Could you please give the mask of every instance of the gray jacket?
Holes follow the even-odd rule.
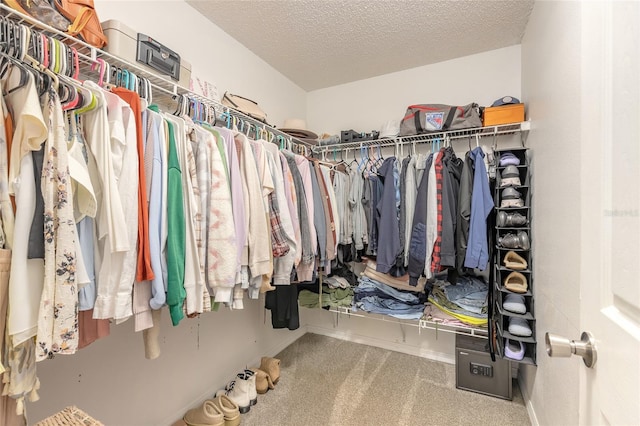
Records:
[[[419,185],[413,219],[410,246],[408,268],[410,279],[410,283],[413,287],[417,285],[418,278],[422,275],[425,268],[426,255],[426,222],[427,200],[427,192],[429,173],[425,171],[430,170],[434,155],[432,154],[427,158],[426,168]]]
[[[396,200],[397,189],[396,178],[397,174],[396,161],[395,157],[386,158],[378,171],[380,180],[383,184],[382,195],[376,207],[380,214],[378,234],[379,241],[377,257],[377,264],[376,271],[384,273],[389,273],[393,268],[395,271],[396,260],[402,251],[399,228],[398,211]]]
[[[319,184],[314,166],[316,166],[313,162],[309,162],[309,166],[311,171],[311,178],[313,190],[314,210],[314,223],[316,230],[318,241],[318,252],[320,262],[324,262],[326,259],[327,233],[326,221],[322,195],[320,189]]]

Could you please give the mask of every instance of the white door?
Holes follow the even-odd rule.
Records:
[[[640,65],[640,1],[624,2],[584,2],[582,13],[582,128],[575,131],[581,131],[583,152],[581,216],[575,219],[582,220],[581,312],[582,330],[593,333],[597,347],[597,363],[593,369],[582,368],[580,383],[580,424],[640,425]],[[575,340],[581,336],[565,336]]]

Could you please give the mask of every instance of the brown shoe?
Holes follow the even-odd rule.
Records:
[[[269,389],[274,389],[274,385],[270,377],[267,373],[255,367],[250,369],[255,373],[256,381],[256,390],[258,394],[263,394],[267,393]]]
[[[267,373],[274,385],[278,383],[280,376],[280,360],[275,358],[267,357],[262,357],[261,360],[260,370],[261,370]]]

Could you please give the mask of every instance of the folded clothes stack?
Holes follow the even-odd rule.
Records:
[[[400,277],[396,277],[376,271],[376,262],[372,260],[368,260],[363,275],[373,280],[387,285],[399,290],[415,292],[420,293],[424,291],[426,281],[426,277],[421,277],[418,281],[417,285],[413,286],[409,284],[409,274]]]
[[[436,281],[429,296],[428,301],[447,314],[466,324],[477,326],[487,326],[487,308],[488,286],[485,282],[478,278],[472,277],[459,277],[457,283],[454,285],[448,282],[440,280]]]
[[[359,284],[354,290],[354,310],[362,310],[367,312],[387,315],[402,319],[421,319],[424,306],[424,295],[419,293],[398,290],[388,285],[363,275],[359,280]]]
[[[322,293],[322,307],[325,308],[350,307],[352,305],[354,292],[351,288],[341,288],[339,287],[333,288],[323,284]],[[318,293],[306,289],[299,292],[298,299],[300,306],[310,308],[318,308],[319,298]]]

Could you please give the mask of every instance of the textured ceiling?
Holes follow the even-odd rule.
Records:
[[[187,0],[187,2],[218,26],[302,88],[309,91],[508,46],[520,44],[534,0],[369,0],[235,0]]]

